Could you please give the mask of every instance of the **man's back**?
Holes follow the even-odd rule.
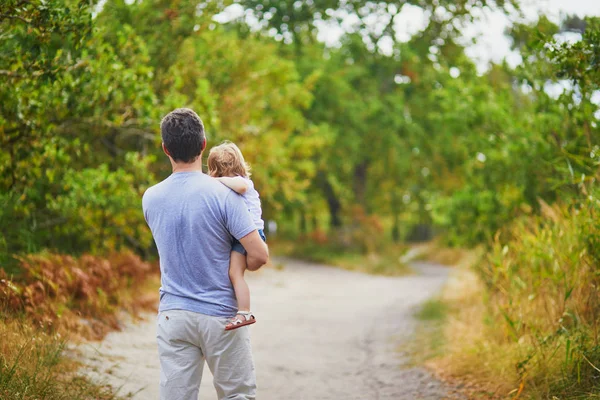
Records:
[[[160,183],[148,189],[144,195],[143,202],[144,215],[151,229],[158,249],[161,268],[160,311],[179,309],[215,316],[232,316],[237,310],[235,298],[228,274],[232,237],[239,239],[256,229],[242,198],[209,176],[198,172],[176,172]]]

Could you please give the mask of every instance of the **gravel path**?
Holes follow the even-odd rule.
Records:
[[[401,343],[409,338],[415,325],[412,315],[419,305],[440,290],[447,277],[448,268],[425,263],[412,264],[418,274],[396,278],[374,276],[291,260],[276,260],[275,264],[283,264],[283,269],[267,268],[247,275],[257,322],[251,329],[258,384],[258,400],[419,400],[447,399],[447,389],[423,369],[402,367],[408,360],[398,350]],[[123,331],[109,334],[103,342],[82,346],[88,365],[88,376],[111,383],[123,395],[131,393],[136,400],[157,400],[159,373],[155,337],[155,322],[152,315],[145,322],[127,325]],[[199,399],[216,399],[210,373],[206,367]]]

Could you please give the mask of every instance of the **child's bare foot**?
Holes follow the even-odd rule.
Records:
[[[256,319],[252,312],[248,311],[238,311],[237,313],[226,326],[225,329],[227,331],[239,328],[248,325],[255,323]]]

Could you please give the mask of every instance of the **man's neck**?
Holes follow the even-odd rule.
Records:
[[[172,172],[174,173],[185,172],[202,172],[202,160],[200,155],[197,160],[191,163],[178,163],[171,160],[172,168]]]

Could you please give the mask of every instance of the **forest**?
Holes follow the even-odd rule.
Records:
[[[451,351],[478,354],[455,364],[458,376],[481,371],[477,378],[485,383],[501,376],[505,398],[597,398],[600,388],[600,188],[600,17],[565,16],[559,24],[541,14],[535,22],[519,18],[519,0],[294,1],[290,0],[105,0],[4,0],[0,6],[0,286],[1,332],[19,316],[47,328],[58,329],[65,308],[81,315],[97,315],[122,306],[136,308],[129,296],[110,296],[148,273],[157,256],[140,206],[144,190],[171,174],[169,162],[162,152],[159,125],[162,116],[177,107],[193,108],[205,122],[209,148],[227,139],[237,143],[250,165],[273,238],[298,242],[297,254],[314,250],[365,254],[386,252],[391,246],[433,240],[447,246],[484,249],[472,269],[480,285],[476,300],[482,336]],[[483,72],[467,54],[463,31],[486,9],[504,12],[513,22],[506,32],[520,63],[489,63]],[[419,7],[428,18],[423,28],[401,40],[398,18],[408,7]],[[19,374],[10,373],[17,353],[0,345],[0,394],[7,394]],[[352,24],[333,45],[318,39],[324,25],[342,25],[350,16]],[[499,351],[507,355],[495,367],[489,363]],[[102,286],[123,275],[130,281]],[[75,329],[72,321],[60,329]],[[578,40],[563,40],[566,33]]]

